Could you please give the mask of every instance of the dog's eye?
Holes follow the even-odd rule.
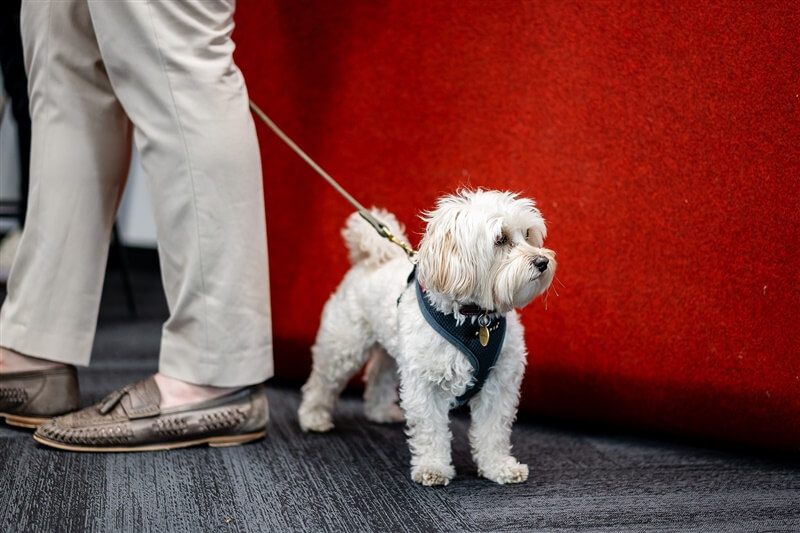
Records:
[[[505,245],[508,241],[508,237],[504,234],[500,234],[502,235],[498,238],[497,238],[495,242],[496,246],[500,246]]]
[[[528,240],[529,236],[530,229],[527,229],[525,235],[525,240]]]

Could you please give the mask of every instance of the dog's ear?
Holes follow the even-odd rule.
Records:
[[[425,289],[447,294],[457,300],[463,300],[469,298],[474,290],[477,274],[473,262],[467,258],[459,243],[462,241],[451,233],[457,230],[452,227],[443,228],[436,224],[430,224],[419,246],[418,255],[418,276]]]

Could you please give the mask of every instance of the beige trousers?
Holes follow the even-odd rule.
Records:
[[[273,373],[265,219],[260,158],[244,80],[232,58],[233,0],[104,1],[100,0],[30,0],[23,3],[22,28],[33,124],[31,183],[27,223],[9,281],[7,298],[0,312],[0,345],[25,354],[76,365],[89,364],[113,221],[125,182],[131,155],[131,138],[135,140],[147,178],[156,220],[160,263],[171,318],[163,326],[160,354],[160,372],[192,383],[222,386],[242,386],[265,381]]]

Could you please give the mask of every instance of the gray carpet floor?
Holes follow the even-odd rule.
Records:
[[[296,384],[271,384],[268,389],[272,417],[267,439],[227,450],[202,447],[178,451],[129,454],[84,454],[45,449],[34,442],[29,432],[0,424],[0,532],[25,531],[531,531],[570,530],[621,531],[800,531],[800,459],[682,444],[639,435],[530,421],[517,422],[513,437],[515,455],[530,465],[531,478],[522,485],[499,486],[477,477],[467,444],[467,418],[459,414],[453,419],[455,479],[447,488],[425,488],[411,482],[408,471],[409,454],[401,425],[382,426],[365,422],[359,397],[345,395],[337,411],[337,430],[327,435],[305,435],[298,429],[296,411],[299,398]],[[91,367],[80,371],[83,404],[94,403],[107,393],[155,371],[161,321],[167,310],[158,295],[157,277],[134,277],[140,319],[130,321],[118,295],[118,280],[108,281]]]

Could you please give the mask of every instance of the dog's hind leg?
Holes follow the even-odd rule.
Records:
[[[371,345],[366,328],[359,329],[335,323],[335,318],[329,321],[323,316],[323,321],[315,344],[312,348],[313,360],[313,368],[311,374],[302,389],[302,398],[298,413],[300,426],[305,431],[325,432],[333,428],[332,414],[338,397],[350,379],[365,363],[369,354],[367,347]]]
[[[366,367],[364,379],[366,385],[364,395],[364,408],[367,419],[377,423],[395,423],[404,421],[403,412],[397,404],[398,400],[398,388],[397,366],[394,360],[381,345],[375,343],[370,350],[371,357]]]

